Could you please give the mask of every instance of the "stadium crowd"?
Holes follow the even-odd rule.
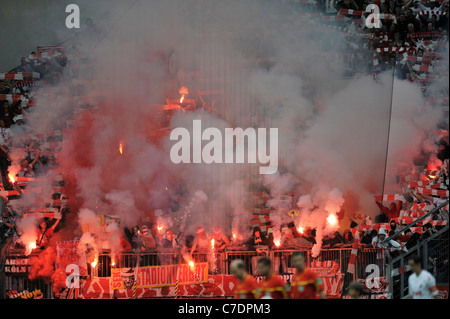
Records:
[[[366,28],[364,22],[369,13],[365,13],[369,0],[318,1],[296,1],[292,3],[301,12],[310,12],[309,18],[319,21],[325,26],[336,28],[345,33],[348,43],[347,53],[348,74],[363,73],[376,73],[390,69],[394,70],[397,78],[417,82],[423,89],[425,98],[432,99],[431,92],[427,91],[427,86],[443,76],[448,76],[448,70],[442,68],[439,62],[448,52],[448,1],[420,1],[414,0],[375,1],[382,15],[380,28]],[[10,143],[14,127],[23,126],[25,131],[27,110],[32,104],[32,94],[43,86],[57,85],[67,63],[67,57],[60,52],[54,55],[32,52],[30,56],[21,58],[19,65],[5,75],[0,81],[0,125],[1,129],[0,144],[0,167],[2,177],[0,187],[2,193],[0,231],[0,238],[3,258],[9,246],[20,247],[15,222],[24,212],[13,210],[8,201],[20,198],[21,192],[28,184],[14,178],[38,176],[54,164],[54,153],[45,151],[39,138],[25,139],[19,146]],[[381,212],[372,223],[370,217],[354,218],[351,227],[342,233],[337,232],[323,239],[323,248],[353,247],[355,240],[360,247],[371,247],[388,249],[393,256],[416,246],[420,241],[425,240],[447,225],[448,206],[436,211],[422,225],[405,229],[400,235],[395,233],[449,199],[446,195],[425,194],[415,191],[416,187],[411,187],[411,191],[392,201],[376,200]],[[271,250],[304,247],[312,247],[316,242],[316,230],[307,228],[301,231],[291,223],[282,226],[283,237],[279,246],[275,245],[272,230],[264,232],[258,226],[253,227],[249,238],[227,236],[217,225],[209,235],[202,225],[198,225],[196,234],[175,234],[173,229],[158,229],[157,225],[139,225],[130,229],[124,228],[123,251],[150,251],[155,249],[186,248],[191,254],[197,250],[209,247],[213,238],[215,247],[219,252],[231,247],[239,246],[244,249],[259,252],[266,247]],[[439,179],[443,185],[448,185],[448,124],[443,122],[442,127],[447,133],[435,142],[440,149],[438,157],[443,163],[438,175],[432,178],[421,173],[412,180],[405,182],[405,186],[415,181],[426,181],[432,183],[434,178]],[[40,220],[40,238],[37,248],[44,247],[48,238],[65,224],[46,217]],[[11,178],[11,155],[14,148],[25,149],[23,158],[19,160],[20,166]],[[352,43],[356,36],[365,39],[363,45]],[[52,207],[63,211],[64,205],[60,202]],[[427,158],[417,165],[428,166]],[[12,74],[22,74],[23,78],[17,80]],[[61,192],[55,192],[55,199],[61,198]],[[261,266],[267,266],[268,262],[264,259]],[[444,92],[443,97],[448,99],[448,92]],[[397,236],[386,242],[386,237]],[[240,270],[242,265],[236,265]]]

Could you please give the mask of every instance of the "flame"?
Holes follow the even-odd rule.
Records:
[[[97,264],[97,259],[95,259],[91,264],[92,267],[95,268]]]
[[[163,228],[163,226],[157,226],[158,231],[161,231]]]
[[[37,248],[37,246],[35,242],[33,242],[29,244],[28,247],[27,252],[27,256],[30,252],[31,254],[31,251]]]
[[[232,236],[235,240],[237,236],[234,232]]]
[[[185,95],[189,93],[188,89],[186,87],[182,86],[179,90],[179,94],[181,95],[180,102],[180,104],[183,103]]]
[[[189,267],[192,269],[194,268],[194,263],[192,260],[188,262]]]
[[[330,214],[327,218],[327,222],[332,226],[336,225],[338,221],[336,215],[332,214]]]
[[[305,233],[304,232],[304,228],[301,226],[298,227],[298,232],[301,234]]]
[[[280,240],[275,240],[274,243],[276,247],[279,247],[281,244]]]
[[[119,150],[120,154],[123,154],[123,145],[122,141],[119,145]]]
[[[15,182],[15,175],[13,173],[9,173],[11,174],[8,174],[8,176],[12,184],[16,183]]]
[[[429,175],[427,176],[431,179],[435,179],[437,177],[434,175]]]
[[[212,240],[211,238],[211,247],[214,247],[215,241],[214,237]]]
[[[111,265],[113,267],[114,267],[116,263],[114,262],[116,261],[112,260]]]

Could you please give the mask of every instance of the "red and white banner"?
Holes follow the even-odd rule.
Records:
[[[381,195],[375,196],[375,201],[393,201],[397,200],[402,201],[404,200],[403,196],[402,196],[398,194],[391,194],[389,195]]]
[[[230,297],[234,296],[234,291],[237,284],[237,280],[234,276],[228,275],[213,275],[208,277],[207,282],[199,284],[194,284],[178,285],[178,296],[195,297],[195,296],[210,297]],[[110,299],[115,297],[119,299],[131,299],[133,294],[133,289],[117,289],[113,290],[111,286],[111,277],[105,277],[101,278],[97,277],[86,281],[82,286],[83,298],[88,299]],[[165,286],[167,287],[145,288],[136,288],[136,298],[172,297],[175,295],[175,286]]]
[[[26,78],[40,79],[40,74],[36,72],[20,72],[16,73],[0,73],[0,80],[23,80]]]
[[[79,276],[87,276],[87,266],[86,261],[85,254],[80,254],[78,247],[79,241],[72,240],[70,241],[61,241],[57,242],[56,247],[56,260],[55,265],[56,269],[62,268],[65,273],[67,265],[74,264],[79,267]]]

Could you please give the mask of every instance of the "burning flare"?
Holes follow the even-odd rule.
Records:
[[[161,231],[163,228],[163,226],[159,226],[157,227],[158,231]]]
[[[123,145],[122,141],[119,145],[119,150],[120,154],[123,154]]]
[[[299,226],[298,229],[297,229],[300,234],[303,234],[304,232],[304,228],[301,226]]]
[[[193,261],[189,261],[188,264],[191,269],[195,268],[194,267],[194,262]]]
[[[189,93],[188,89],[186,87],[182,86],[179,90],[179,94],[181,95],[180,102],[180,104],[183,103],[185,95]]]
[[[214,248],[215,243],[215,239],[213,239],[215,238],[211,239],[211,247]]]
[[[8,175],[8,176],[12,184],[16,183],[15,182],[15,174],[11,173],[9,174]]]
[[[97,259],[95,259],[91,264],[92,267],[95,268],[97,264]]]
[[[327,222],[332,226],[336,225],[338,221],[337,222],[337,218],[336,215],[332,214],[330,214],[327,218]]]
[[[274,243],[276,247],[279,247],[281,244],[280,240],[275,240]]]

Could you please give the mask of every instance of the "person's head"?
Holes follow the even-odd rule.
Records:
[[[0,120],[0,128],[5,128],[5,124],[3,120]]]
[[[231,274],[241,281],[243,281],[244,280],[247,273],[246,273],[244,261],[240,259],[236,259],[232,261],[230,265],[230,270]]]
[[[168,240],[172,241],[173,239],[173,231],[171,229],[167,229],[165,235]]]
[[[358,299],[362,296],[363,292],[363,285],[359,282],[351,282],[349,286],[349,295],[350,295],[352,299]]]
[[[297,251],[293,253],[292,258],[292,263],[295,268],[299,271],[303,271],[303,270],[305,267],[305,259],[303,253]]]
[[[271,273],[271,263],[270,259],[266,257],[263,257],[258,260],[257,265],[258,271],[261,276],[263,276],[268,277]]]
[[[432,224],[428,222],[429,223],[427,223],[423,226],[423,230],[424,232],[431,231],[432,229]]]
[[[204,228],[203,226],[198,226],[196,230],[196,232],[198,236],[198,237],[202,238],[205,237],[205,233]]]
[[[403,12],[399,14],[398,17],[398,21],[402,22],[406,21],[406,19],[405,12],[404,14]]]
[[[284,233],[286,238],[290,238],[294,235],[293,234],[292,230],[288,228],[289,229],[286,229]]]
[[[432,24],[431,22],[427,24],[427,30],[428,32],[432,32],[434,29],[434,27],[433,22]]]
[[[413,7],[417,9],[418,7],[418,2],[419,4],[420,0],[414,0],[413,3]]]
[[[394,230],[395,231],[397,227],[397,224],[395,220],[391,220],[390,222],[390,226],[391,230]]]
[[[344,238],[348,241],[350,241],[353,237],[351,232],[349,231],[348,231],[344,234]]]
[[[404,233],[404,234],[408,236],[412,236],[412,232],[410,228],[409,228],[405,230]]]
[[[26,168],[29,164],[28,160],[26,159],[22,159],[21,162],[21,166],[22,168]]]
[[[139,232],[139,227],[138,226],[134,226],[132,229],[132,231],[133,235],[137,235]]]
[[[386,230],[385,232],[384,228],[380,228],[378,232],[378,237],[380,241],[381,239],[381,241],[385,239],[386,237]]]
[[[253,230],[253,233],[254,237],[260,237],[261,235],[261,231],[259,227],[255,227]]]
[[[395,210],[397,206],[395,202],[392,202],[390,205],[390,207],[391,211]]]
[[[219,238],[221,235],[221,230],[220,226],[215,226],[214,229],[214,233],[215,237]]]
[[[351,0],[343,0],[344,4],[348,6],[349,5],[350,5]]]
[[[407,10],[406,8],[406,17],[412,17],[413,16],[413,12],[412,9],[408,8]]]
[[[374,229],[372,229],[370,233],[370,237],[373,238],[377,236],[377,231]]]
[[[422,258],[417,255],[410,255],[412,256],[408,257],[408,264],[410,267],[411,271],[415,273],[419,273],[422,269]]]
[[[41,229],[41,230],[45,230],[47,227],[47,223],[45,220],[43,221],[39,224]]]
[[[21,59],[21,65],[25,65],[26,63],[26,59],[27,58],[23,57]]]

